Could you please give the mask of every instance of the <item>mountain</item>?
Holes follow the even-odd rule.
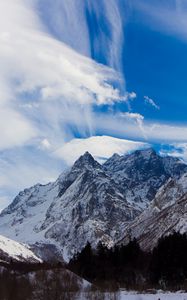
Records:
[[[171,177],[177,178],[187,171],[187,166],[182,161],[177,158],[167,156],[163,157],[159,156],[151,147],[150,149],[138,150],[128,155],[122,156],[115,154],[108,160],[104,164],[103,166],[105,170],[120,186],[124,190],[124,194],[127,200],[132,203],[136,203],[136,206],[143,210],[149,205],[149,203],[154,197],[159,188]]]
[[[101,165],[87,152],[76,161],[72,168],[61,175],[55,183],[50,183],[44,186],[38,184],[30,189],[26,189],[15,198],[12,204],[1,213],[0,218],[0,231],[10,237],[15,238],[19,241],[28,243],[32,245],[37,243],[37,248],[41,244],[45,243],[47,247],[55,244],[59,250],[63,249],[63,257],[66,259],[82,249],[89,240],[95,247],[100,240],[111,247],[121,231],[121,226],[132,220],[141,212],[130,203],[126,199],[122,193],[120,188],[110,176],[106,174]]]
[[[0,214],[0,232],[8,237],[31,245],[33,250],[44,259],[50,259],[54,257],[63,257],[66,261],[82,249],[88,241],[95,247],[100,240],[109,247],[113,246],[123,236],[126,229],[131,222],[137,218],[154,197],[159,188],[171,177],[176,181],[187,170],[187,166],[178,159],[171,157],[161,157],[152,149],[146,149],[129,154],[124,156],[114,155],[102,165],[100,164],[87,152],[78,159],[71,168],[62,173],[55,182],[44,185],[38,184],[19,193],[12,203]]]
[[[187,172],[178,179],[169,179],[165,185],[160,188],[156,195],[154,199],[151,203],[148,209],[146,210],[130,224],[126,227],[124,237],[117,243],[120,244],[128,243],[130,239],[136,238],[143,250],[152,250],[157,243],[159,238],[173,233],[174,231],[182,233],[187,232]]]
[[[29,248],[28,246],[24,245],[0,235],[0,262],[7,262],[14,261],[18,262],[37,263],[42,262],[42,260],[37,257]]]

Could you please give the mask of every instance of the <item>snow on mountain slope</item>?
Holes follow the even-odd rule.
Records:
[[[18,240],[17,238],[19,235],[19,241],[25,242],[27,239],[32,245],[32,242],[43,240],[43,234],[37,231],[36,224],[39,228],[45,220],[46,212],[48,208],[51,204],[54,199],[58,194],[58,182],[54,182],[44,186],[38,184],[34,186],[19,193],[10,206],[7,207],[1,214],[1,228],[0,232],[11,238],[14,238]]]
[[[187,173],[184,173],[179,179],[171,178],[166,182],[166,184],[161,187],[158,191],[152,203],[151,207],[157,207],[158,210],[161,210],[171,205],[176,203],[177,200],[185,194],[187,193]]]
[[[82,249],[89,240],[95,247],[100,240],[111,247],[121,232],[121,228],[128,222],[133,220],[141,212],[125,199],[119,187],[110,176],[105,173],[101,165],[95,161],[89,153],[86,153],[78,159],[70,170],[60,176],[55,183],[51,183],[45,186],[37,185],[20,193],[9,207],[2,212],[0,216],[0,232],[5,234],[9,237],[14,238],[19,241],[31,244],[40,243],[55,244],[60,251],[63,250],[63,257],[66,259]]]
[[[103,166],[106,171],[124,190],[124,194],[129,202],[134,203],[142,210],[146,208],[154,197],[159,188],[171,177],[177,178],[185,172],[187,172],[187,165],[180,160],[176,158],[170,157],[162,157],[157,154],[153,149],[147,149],[143,150],[138,150],[128,155],[122,156],[117,155],[119,154],[114,154]]]
[[[177,180],[173,179],[169,179],[167,183],[162,187],[160,189],[151,203],[148,209],[146,210],[139,216],[126,228],[123,239],[118,243],[128,243],[129,239],[136,238],[144,250],[150,250],[156,245],[159,238],[165,235],[172,234],[173,231],[180,232],[182,233],[187,232],[187,172]]]
[[[177,159],[165,157],[160,157],[153,149],[146,149],[124,156],[114,155],[102,166],[87,152],[76,161],[72,167],[60,175],[56,182],[45,185],[38,184],[19,193],[12,203],[0,215],[0,233],[8,237],[31,245],[36,251],[36,253],[45,253],[44,258],[51,252],[50,256],[60,255],[66,260],[84,247],[88,241],[95,247],[100,240],[110,247],[122,237],[129,223],[139,216],[142,211],[153,198],[158,190],[166,181],[170,176],[175,180],[187,170],[187,166]]]
[[[3,261],[8,262],[11,258],[11,260],[34,263],[39,262],[43,262],[25,245],[23,245],[15,241],[9,239],[1,235],[0,236],[0,260]]]

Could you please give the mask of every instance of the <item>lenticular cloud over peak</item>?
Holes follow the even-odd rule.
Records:
[[[146,148],[150,145],[142,142],[136,142],[128,140],[121,139],[108,136],[93,136],[86,139],[74,139],[69,142],[64,146],[58,149],[54,154],[54,155],[63,159],[68,165],[72,165],[79,156],[88,150],[95,158],[95,159],[102,163],[111,156],[115,153],[122,155],[126,154],[130,152],[142,148]]]

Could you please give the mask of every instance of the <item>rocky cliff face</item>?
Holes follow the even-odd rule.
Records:
[[[181,176],[187,170],[187,166],[178,159],[171,157],[162,157],[157,154],[153,149],[148,149],[144,150],[138,150],[131,154],[123,156],[121,156],[114,154],[103,166],[106,171],[120,186],[123,190],[127,200],[131,202],[136,204],[140,209],[144,210],[149,204],[149,203],[154,197],[159,188],[171,177],[173,178],[177,178]]]
[[[124,156],[114,155],[104,165],[100,165],[88,152],[81,156],[70,169],[60,175],[56,182],[45,185],[38,184],[19,193],[10,206],[5,209],[0,215],[0,232],[6,236],[29,244],[38,249],[40,248],[56,249],[56,254],[61,255],[67,260],[73,255],[84,247],[88,241],[95,247],[100,240],[110,247],[123,236],[126,229],[131,222],[139,216],[143,209],[148,206],[158,190],[171,176],[174,181],[187,170],[187,166],[177,159],[168,157],[160,157],[153,149],[147,149]]]
[[[0,218],[0,232],[4,232],[6,236],[16,237],[17,240],[31,244],[38,243],[55,244],[59,250],[63,250],[63,255],[66,259],[79,251],[86,245],[88,240],[95,246],[101,240],[110,247],[121,232],[121,226],[128,222],[133,220],[140,212],[139,210],[126,200],[118,184],[104,171],[102,166],[94,160],[90,153],[86,153],[78,159],[70,170],[60,176],[55,183],[51,183],[45,186],[38,185],[25,190],[18,195],[10,206],[1,213]]]
[[[128,225],[124,232],[124,237],[117,243],[128,243],[130,239],[136,238],[144,250],[151,250],[157,243],[159,238],[166,235],[172,234],[174,231],[182,233],[187,232],[187,172],[178,179],[169,179],[167,183],[159,189],[153,201],[151,202],[149,207],[132,222]]]

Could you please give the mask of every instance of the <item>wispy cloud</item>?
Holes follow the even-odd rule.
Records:
[[[173,123],[163,123],[158,121],[150,120],[142,120],[142,116],[138,114],[130,115],[131,117],[129,119],[129,113],[126,115],[119,113],[109,115],[98,114],[94,116],[95,124],[95,132],[101,132],[107,135],[110,131],[110,135],[136,140],[143,140],[148,141],[151,143],[162,143],[187,142],[187,128],[186,124],[181,125]],[[143,133],[140,127],[137,126],[137,117],[143,124]]]
[[[86,1],[78,0],[70,0],[66,1],[56,0],[53,1],[49,0],[37,0],[36,2],[43,21],[51,33],[61,41],[72,47],[73,49],[86,56],[93,56],[98,60],[100,56],[105,57],[105,63],[116,70],[121,71],[122,69],[122,52],[124,41],[124,7],[125,1],[113,0],[104,0],[96,1],[84,0]]]
[[[46,32],[35,11],[35,7],[29,1],[17,0],[14,1],[10,0],[5,1],[0,0],[0,65],[1,99],[0,114],[1,116],[0,129],[2,133],[5,129],[4,139],[7,141],[0,140],[0,149],[10,146],[15,146],[27,141],[36,136],[42,135],[44,127],[46,133],[51,129],[61,132],[61,138],[66,130],[63,130],[63,111],[67,111],[71,112],[72,107],[77,106],[85,115],[89,111],[91,105],[111,104],[117,101],[125,101],[117,89],[113,88],[110,82],[117,80],[117,75],[113,70],[98,64],[92,60],[79,54],[63,43],[56,40]],[[17,137],[15,142],[13,136]]]
[[[135,121],[135,122],[142,133],[143,136],[146,140],[147,136],[146,138],[146,133],[144,129],[144,123],[143,125],[144,120],[144,116],[138,113],[126,112],[125,113],[121,113],[121,116],[128,120],[130,120]]]
[[[130,92],[128,93],[127,91],[126,95],[126,99],[129,100],[133,100],[137,98],[137,94],[134,92]]]
[[[70,20],[71,25],[62,32],[63,39],[56,39],[41,20],[38,8],[39,1],[11,0],[0,0],[0,112],[0,129],[1,133],[0,146],[0,185],[1,191],[0,198],[5,200],[20,190],[39,181],[44,183],[55,178],[60,173],[65,165],[52,155],[54,151],[76,135],[80,134],[86,137],[94,133],[95,128],[92,107],[105,104],[110,105],[119,101],[126,101],[135,97],[133,93],[122,96],[117,88],[113,87],[112,83],[123,81],[115,71],[90,59],[82,54],[89,56],[88,37],[85,22],[79,13],[78,2],[83,4],[85,1],[67,1],[62,1],[66,7],[63,12],[66,20]],[[117,44],[120,34],[115,35],[113,14],[111,16],[111,22],[112,38],[110,46],[110,61],[109,65],[113,66],[117,57]],[[69,15],[72,7],[77,18],[73,20]],[[115,8],[115,1],[109,1],[105,4]],[[77,42],[81,38],[75,34],[80,31],[84,41]],[[115,39],[115,48],[111,45]],[[118,14],[117,8],[113,13]],[[77,30],[72,30],[77,26]],[[78,30],[81,28],[86,30]]]
[[[187,4],[185,0],[163,1],[158,2],[158,3],[145,0],[135,0],[133,6],[134,9],[139,10],[143,14],[144,18],[144,22],[147,22],[153,28],[170,35],[173,35],[187,42]]]
[[[168,155],[179,158],[183,160],[187,163],[187,143],[174,143],[172,144],[165,146],[167,147],[162,147],[160,153],[163,155]]]
[[[147,147],[147,144],[143,142],[138,142],[116,138],[108,136],[95,136],[85,139],[73,139],[65,145],[62,140],[60,146],[55,150],[48,140],[43,140],[41,144],[37,147],[32,146],[20,147],[0,152],[0,167],[1,171],[0,176],[0,210],[9,204],[19,191],[38,183],[44,184],[55,180],[59,175],[68,165],[72,165],[75,160],[86,151],[88,151],[93,154],[95,158],[101,162],[105,159],[113,155],[114,153],[123,154],[136,149]]]
[[[153,99],[147,96],[144,96],[145,103],[149,104],[150,105],[156,109],[159,110],[160,108]]]
[[[76,0],[61,1],[39,0],[32,1],[22,0],[0,0],[0,125],[1,136],[0,143],[0,186],[1,190],[0,199],[6,201],[7,195],[12,196],[18,191],[39,181],[43,183],[56,178],[65,165],[59,160],[67,156],[66,161],[70,163],[81,153],[88,150],[98,157],[103,156],[108,157],[115,152],[122,153],[142,146],[144,142],[187,142],[187,125],[167,124],[146,120],[139,113],[127,112],[123,114],[119,113],[95,113],[93,107],[105,104],[112,106],[115,102],[133,100],[136,96],[135,92],[122,94],[113,86],[118,86],[125,92],[125,81],[112,68],[120,71],[122,67],[121,54],[123,39],[123,20],[121,14],[123,1],[113,0],[90,1]],[[146,21],[153,26],[183,38],[187,38],[186,12],[183,8],[183,2],[177,1],[175,7],[171,9],[166,6],[155,9],[150,1],[140,0],[134,0],[135,7],[148,17]],[[108,31],[104,32],[101,25],[91,44],[85,11],[95,16],[98,21],[102,18],[108,26]],[[90,59],[92,47],[96,54],[106,54],[106,62],[111,68],[101,65]],[[92,135],[105,135],[131,139],[140,142],[136,143],[115,139],[111,137],[93,137],[83,140],[77,140],[73,138],[80,135],[86,138]],[[150,97],[148,102],[156,108],[157,104]],[[49,6],[41,17],[42,8]],[[48,23],[43,21],[48,13]]]
[[[117,70],[122,72],[122,52],[124,40],[124,36],[123,29],[124,24],[123,19],[121,14],[121,10],[120,1],[112,0],[102,0],[98,2],[96,1],[87,1],[89,11],[91,16],[95,14],[99,28],[97,35],[94,40],[93,47],[96,54],[101,54],[99,53],[105,54],[108,65]],[[102,19],[106,21],[108,25],[108,32],[106,32],[102,29],[102,25],[100,21]]]
[[[40,13],[42,21],[45,25],[50,33],[59,40],[65,43],[78,52],[82,54],[91,57],[91,52],[90,37],[89,30],[87,24],[86,12],[86,8],[88,1],[76,0],[77,1],[71,0],[66,1],[56,0],[36,0],[37,9]]]

